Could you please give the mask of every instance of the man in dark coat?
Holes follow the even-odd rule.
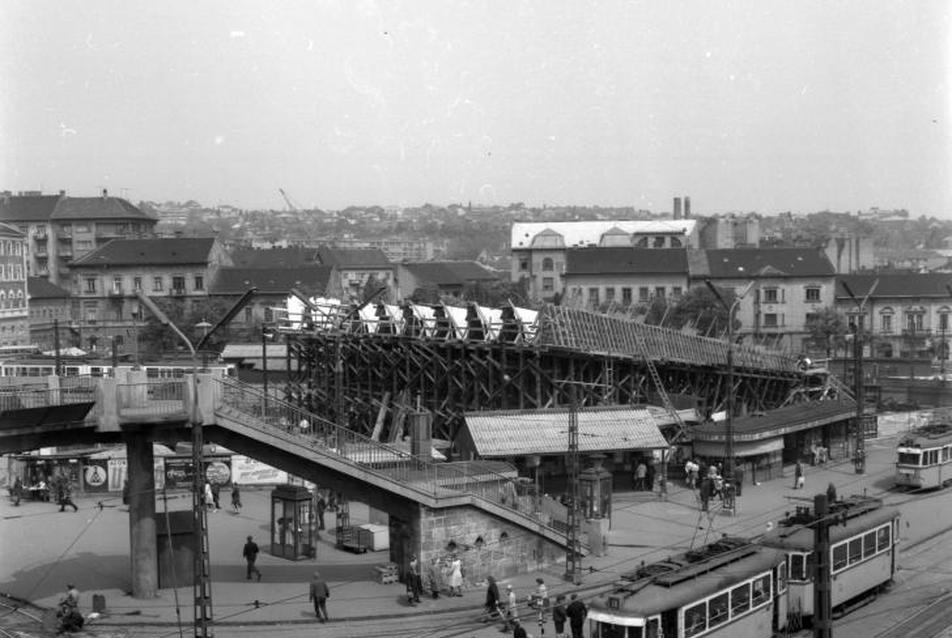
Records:
[[[484,606],[486,610],[488,618],[494,618],[498,614],[499,596],[498,586],[494,577],[488,575],[487,580],[488,584],[486,592],[486,596]]]
[[[565,605],[565,596],[561,594],[557,596],[555,605],[552,612],[552,617],[555,628],[555,634],[556,638],[563,638],[564,634],[565,624],[567,620],[567,615]]]
[[[246,561],[247,568],[246,571],[246,579],[250,580],[253,573],[256,575],[257,581],[261,581],[261,573],[256,566],[256,560],[259,553],[259,547],[253,540],[253,536],[248,536],[247,541],[243,549],[243,555]]]
[[[324,515],[327,508],[326,502],[323,496],[319,496],[316,503],[316,507],[318,518],[318,530],[325,530],[325,522]]]
[[[528,635],[526,631],[522,626],[518,618],[513,619],[513,633],[512,638],[528,638]]]
[[[587,616],[587,608],[585,604],[577,598],[577,594],[572,593],[571,596],[571,601],[566,610],[566,614],[568,617],[572,634],[572,638],[583,638],[584,623]]]
[[[73,508],[75,513],[79,509],[72,500],[71,495],[71,486],[68,478],[64,477],[61,477],[59,485],[59,496],[60,512],[63,512],[68,505]]]
[[[319,572],[315,571],[313,574],[309,589],[309,600],[313,601],[315,614],[319,621],[323,623],[329,620],[326,607],[326,599],[329,598],[329,589]]]

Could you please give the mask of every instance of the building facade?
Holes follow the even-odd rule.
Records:
[[[26,346],[30,344],[29,315],[27,283],[27,236],[12,225],[0,223],[0,346]]]
[[[63,190],[57,195],[45,195],[35,191],[22,192],[16,196],[8,191],[0,194],[0,220],[13,226],[28,236],[28,275],[47,279],[56,285],[69,285],[70,262],[114,239],[151,236],[157,221],[124,199],[110,196],[104,189],[100,197],[68,197]]]
[[[592,309],[611,307],[627,308],[633,305],[649,304],[656,298],[676,300],[688,288],[688,270],[687,251],[675,248],[661,249],[651,249],[627,247],[609,247],[605,248],[577,248],[567,250],[562,303]]]
[[[565,289],[564,275],[567,251],[574,248],[634,247],[647,249],[698,248],[697,223],[695,219],[674,219],[670,220],[555,222],[516,222],[511,227],[510,249],[512,257],[512,281],[526,280],[528,293],[531,298],[551,301]]]
[[[367,283],[372,280],[387,287],[391,299],[396,293],[397,282],[396,275],[396,265],[391,263],[381,249],[371,248],[356,249],[321,246],[317,252],[318,262],[322,265],[333,267],[340,278],[339,286],[345,301],[358,299]]]
[[[29,329],[31,342],[45,351],[54,350],[56,343],[55,331],[59,330],[62,348],[69,344],[69,330],[75,327],[73,323],[72,304],[69,291],[53,284],[42,278],[36,277],[29,277],[27,284],[29,299]]]
[[[418,263],[403,263],[398,265],[398,284],[396,288],[397,299],[409,299],[418,288],[432,287],[438,294],[460,296],[467,285],[479,284],[490,285],[499,280],[499,273],[490,269],[475,261],[431,261]]]

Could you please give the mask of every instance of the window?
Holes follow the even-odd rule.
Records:
[[[673,248],[679,248],[683,246],[682,242],[679,238],[675,237],[671,237],[670,240],[670,247]]]
[[[648,246],[648,238],[646,237],[640,237],[635,244],[636,247],[643,248],[647,248]]]
[[[852,565],[862,560],[862,538],[856,538],[848,541],[848,550],[849,564]]]
[[[939,330],[944,332],[948,330],[949,326],[949,314],[945,312],[939,314]]]
[[[889,548],[890,541],[890,526],[887,525],[882,527],[877,530],[877,551],[883,551]]]
[[[832,554],[833,558],[832,563],[832,567],[833,571],[837,571],[843,569],[847,566],[848,560],[847,545],[846,543],[842,543],[833,547]]]
[[[529,260],[527,259],[520,259],[519,262],[519,270],[523,272],[528,271],[529,269]]]
[[[893,318],[892,314],[881,314],[881,331],[884,333],[889,334],[893,332]]]
[[[672,294],[674,297],[678,297],[682,296],[683,292],[683,291],[682,287],[678,286],[674,286],[672,289]]]
[[[788,574],[786,561],[778,566],[777,573],[777,583],[776,588],[777,594],[781,594],[787,590]]]
[[[122,277],[114,277],[113,282],[112,291],[115,293],[122,293]]]
[[[763,303],[778,303],[778,288],[764,288],[763,291]]]
[[[729,618],[729,592],[724,592],[711,598],[708,603],[709,607],[708,615],[709,619],[709,627],[713,627],[725,623]]]
[[[96,293],[96,279],[89,277],[85,279],[85,291],[88,293]]]
[[[153,285],[152,287],[153,291],[163,291],[163,280],[161,276],[157,276],[153,278]]]
[[[684,621],[685,637],[695,636],[707,630],[707,606],[706,601],[702,603],[686,608],[684,614]]]
[[[665,236],[654,236],[652,243],[652,248],[665,248]]]
[[[137,292],[142,290],[142,281],[141,277],[137,276],[133,278],[133,290]]]
[[[778,327],[778,315],[775,313],[765,313],[763,316],[763,325],[766,327]]]
[[[917,332],[923,330],[923,323],[924,313],[918,312],[911,312],[906,315],[907,321],[907,330],[910,332]]]
[[[868,533],[863,536],[863,557],[868,558],[876,553],[876,534],[874,531]]]
[[[605,298],[607,302],[612,302],[615,298],[615,287],[607,287],[605,290]]]
[[[807,562],[807,555],[792,553],[790,556],[790,580],[797,581],[803,581],[807,580],[806,568]]]
[[[172,287],[173,291],[181,293],[185,291],[185,276],[172,276]]]
[[[595,287],[589,287],[588,290],[588,296],[589,304],[596,307],[599,303],[599,288]]]
[[[657,287],[655,287],[655,296],[660,298],[664,298],[666,295],[666,291],[665,287],[661,286]]]
[[[649,287],[639,287],[639,301],[649,301],[650,297]]]
[[[542,277],[542,288],[543,292],[550,292],[554,291],[554,277]]]
[[[553,260],[548,257],[542,259],[542,271],[551,271],[554,269]]]
[[[194,279],[194,289],[198,291],[204,290],[204,277],[201,275],[196,275]]]
[[[274,313],[273,308],[269,306],[265,306],[264,311],[264,321],[269,323],[274,321]]]
[[[769,601],[771,592],[770,588],[771,580],[771,576],[768,574],[753,580],[752,586],[753,591],[752,598],[752,605],[756,606]]]
[[[244,322],[249,325],[252,321],[252,308],[247,306],[244,310]]]
[[[820,302],[821,299],[820,296],[821,289],[818,287],[811,287],[805,287],[805,298],[806,302]]]
[[[622,287],[621,291],[622,295],[622,303],[625,305],[630,305],[633,299],[632,294],[632,288],[628,287]]]
[[[738,615],[750,610],[750,583],[745,583],[742,585],[731,590],[731,611],[732,615]]]

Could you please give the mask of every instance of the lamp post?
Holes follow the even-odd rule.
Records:
[[[269,331],[269,323],[263,323],[261,329],[262,341],[262,360],[263,400],[263,417],[267,418],[268,404],[268,379],[267,340],[273,336]]]
[[[856,447],[853,459],[855,474],[865,474],[865,450],[864,395],[865,385],[863,375],[863,321],[866,303],[878,286],[880,279],[876,279],[872,284],[862,300],[858,299],[845,281],[841,281],[842,286],[856,306],[857,310],[856,319],[852,327],[854,342],[854,379],[855,383],[854,398],[856,402],[855,431],[856,441]]]
[[[727,330],[728,340],[726,357],[727,369],[727,398],[726,407],[725,440],[724,484],[733,490],[735,486],[734,479],[734,447],[733,414],[735,410],[734,387],[734,369],[733,352],[734,342],[733,321],[735,310],[743,298],[747,295],[754,283],[752,280],[729,306],[718,290],[709,280],[704,280],[707,286],[727,312]],[[736,491],[732,491],[732,502],[735,497]]]
[[[213,325],[204,319],[195,325],[196,328],[202,330],[202,342],[206,341],[210,330]],[[207,369],[207,357],[208,353],[206,348],[202,348],[202,368],[203,370]]]

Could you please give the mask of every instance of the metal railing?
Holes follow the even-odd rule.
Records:
[[[180,415],[188,412],[189,404],[188,379],[178,379],[168,380],[164,379],[141,383],[117,385],[117,404],[120,414],[145,416],[152,415]]]
[[[309,412],[269,393],[266,401],[262,390],[227,377],[215,379],[221,389],[223,407],[239,413],[243,424],[266,432],[279,432],[315,452],[355,466],[386,481],[396,483],[435,498],[467,495],[474,498],[478,507],[481,500],[528,517],[558,533],[565,532],[565,507],[539,507],[540,500],[520,493],[522,482],[515,477],[499,473],[481,463],[441,463],[417,456],[396,446],[380,442]]]
[[[45,383],[25,384],[14,384],[0,386],[0,411],[28,408],[45,407],[82,403],[96,401],[96,384],[94,379],[88,378],[65,378],[60,378],[60,387],[49,388]]]

